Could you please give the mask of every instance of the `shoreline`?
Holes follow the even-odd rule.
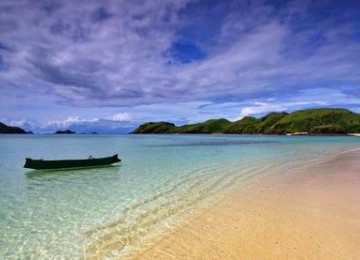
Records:
[[[357,246],[360,242],[360,208],[359,200],[360,192],[360,167],[360,149],[353,149],[320,160],[316,163],[288,172],[267,175],[261,178],[257,178],[237,191],[220,200],[200,214],[181,223],[165,235],[161,241],[142,250],[130,257],[137,259],[148,259],[157,258],[166,259],[175,258],[262,259],[294,258],[349,259],[360,258],[360,253]]]

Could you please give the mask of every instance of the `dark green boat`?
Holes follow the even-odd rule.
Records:
[[[92,158],[91,155],[88,159],[84,159],[76,160],[75,159],[69,160],[44,160],[40,159],[36,160],[30,158],[26,158],[26,162],[25,163],[24,168],[35,169],[35,170],[56,169],[81,168],[88,167],[93,167],[109,165],[115,163],[119,162],[122,160],[118,158],[118,154],[113,155],[115,156],[100,158]]]

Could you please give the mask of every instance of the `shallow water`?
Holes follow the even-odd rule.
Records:
[[[360,192],[360,148],[329,157],[295,170],[289,169],[260,177],[236,189],[197,214],[179,223],[165,234],[161,239],[137,252],[129,258],[134,259],[307,259],[360,259],[360,206],[359,202]]]
[[[360,137],[304,137],[282,136],[206,135],[74,135],[66,136],[44,135],[1,135],[0,140],[0,234],[0,259],[55,259],[79,259],[99,254],[105,257],[121,256],[139,248],[158,235],[170,228],[173,223],[189,214],[223,193],[228,189],[247,180],[269,172],[276,168],[295,168],[341,151],[359,147]],[[22,168],[26,157],[50,159],[100,157],[112,155],[118,152],[123,161],[117,166],[89,169],[61,171],[32,171]]]

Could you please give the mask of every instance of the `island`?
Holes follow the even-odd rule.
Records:
[[[59,130],[54,133],[55,134],[77,134],[73,131],[69,130]]]
[[[319,108],[300,110],[290,113],[282,112],[272,112],[260,118],[247,116],[237,121],[233,122],[223,118],[219,119],[212,119],[201,123],[178,126],[172,123],[166,122],[149,122],[142,124],[135,129],[131,134],[211,134],[215,133],[228,134],[266,134],[289,135],[344,135],[350,133],[360,133],[360,114],[355,113],[347,109],[335,108]]]
[[[19,127],[9,126],[4,124],[0,122],[0,134],[30,134],[33,132],[28,132],[23,129]]]

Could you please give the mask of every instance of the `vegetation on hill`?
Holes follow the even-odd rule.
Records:
[[[18,127],[8,126],[0,122],[0,134],[25,134],[29,133],[24,130]]]
[[[149,122],[139,126],[139,127],[135,129],[133,133],[140,134],[147,134],[152,133],[150,134],[161,133],[171,133],[175,126],[173,123],[163,122]]]
[[[251,134],[256,132],[256,128],[259,123],[259,119],[257,119],[253,117],[247,117],[249,116],[245,117],[240,120],[233,122],[227,131],[226,132],[226,133],[233,134]]]
[[[323,109],[314,109],[300,110],[292,113],[283,118],[276,123],[272,127],[272,132],[277,133],[307,132],[313,132],[313,129],[323,126],[332,125],[337,125],[345,129],[346,132],[360,132],[360,115],[352,112],[346,109],[335,109],[325,108]]]
[[[226,119],[213,119],[200,123],[180,126],[178,127],[171,123],[165,122],[152,122],[143,124],[136,128],[133,133],[149,133],[153,134],[158,133],[166,134],[173,133],[216,133],[239,134],[283,134],[299,132],[306,132],[310,134],[343,134],[360,132],[360,115],[345,109],[338,109],[325,108],[321,109],[309,109],[296,111],[291,113],[279,112],[272,112],[258,119],[253,117],[245,117],[238,121],[232,122]]]
[[[347,134],[346,129],[337,124],[330,124],[332,125],[319,126],[311,128],[310,133],[311,134],[338,134],[336,135],[343,134]]]
[[[187,125],[182,126],[172,129],[173,134],[174,133],[222,133],[226,132],[232,123],[229,120],[221,118],[223,119],[214,119],[208,120],[202,123]]]
[[[256,127],[255,132],[257,133],[272,134],[277,132],[273,132],[272,127],[272,126],[287,115],[289,115],[285,112],[278,113],[276,112],[272,112],[261,118],[259,123]]]

